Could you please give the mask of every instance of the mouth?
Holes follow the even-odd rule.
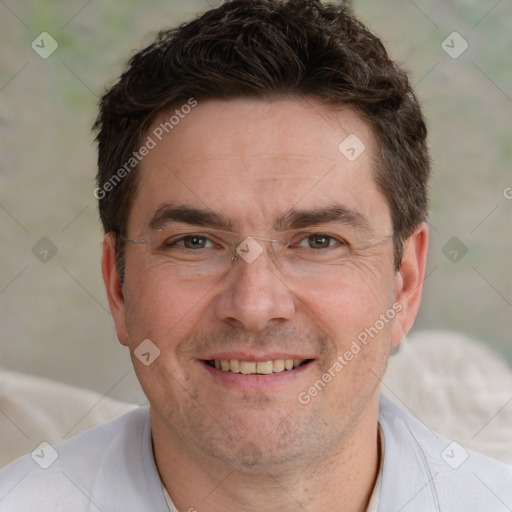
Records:
[[[202,361],[213,368],[220,371],[248,375],[270,375],[274,373],[289,372],[308,364],[314,360],[310,359],[275,359],[264,361],[256,361],[233,359],[212,359]]]

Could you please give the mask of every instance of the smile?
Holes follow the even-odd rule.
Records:
[[[207,364],[219,370],[226,372],[238,373],[248,375],[254,374],[267,375],[274,373],[279,373],[285,371],[290,371],[312,360],[308,359],[278,359],[266,361],[250,361],[234,359],[227,360],[223,359],[216,359],[205,361]]]

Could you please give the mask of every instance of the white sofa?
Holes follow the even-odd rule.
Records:
[[[512,370],[506,362],[481,342],[456,332],[444,331],[421,331],[410,336],[391,359],[383,383],[383,392],[410,413],[435,431],[464,446],[512,465]]]
[[[101,423],[105,422],[137,406],[113,400],[91,391],[77,388],[61,383],[14,372],[0,371],[0,467],[24,454],[32,451],[42,442],[53,444],[59,442]]]

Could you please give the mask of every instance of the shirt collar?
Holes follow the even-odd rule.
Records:
[[[378,432],[379,454],[379,469],[376,481],[369,502],[366,512],[377,512],[378,510],[380,499],[380,495],[382,480],[383,466],[385,447],[384,436],[381,428],[379,423]]]

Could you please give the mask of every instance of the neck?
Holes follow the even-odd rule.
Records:
[[[296,461],[287,468],[263,468],[258,472],[244,472],[217,459],[211,460],[203,454],[195,453],[170,436],[167,428],[159,422],[156,413],[151,415],[155,459],[163,482],[179,512],[189,511],[206,512],[262,512],[278,510],[285,512],[301,509],[316,512],[328,510],[343,510],[347,512],[365,512],[378,474],[379,464],[378,417],[378,409],[358,424],[340,446],[332,448],[328,456],[316,461]]]

